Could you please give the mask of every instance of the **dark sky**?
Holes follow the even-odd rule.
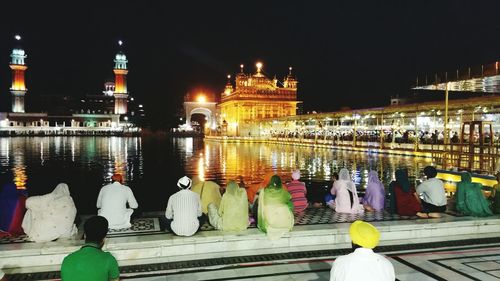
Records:
[[[453,70],[459,67],[497,61],[500,56],[500,1],[326,1],[140,1],[31,1],[3,1],[0,5],[0,63],[1,108],[6,111],[11,76],[8,64],[14,34],[21,33],[28,56],[27,86],[29,95],[52,94],[77,96],[101,91],[105,80],[112,77],[113,59],[117,49],[116,41],[121,38],[125,43],[124,50],[129,59],[129,91],[144,101],[151,116],[158,120],[166,119],[182,105],[182,97],[187,92],[199,88],[219,94],[225,85],[225,76],[239,71],[239,64],[244,63],[253,73],[256,59],[263,60],[266,74],[281,78],[286,75],[288,66],[292,65],[299,80],[299,99],[304,101],[305,110],[332,111],[344,106],[355,108],[385,105],[390,96],[397,94],[406,95],[417,74]]]

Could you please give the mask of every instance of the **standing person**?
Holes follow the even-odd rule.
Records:
[[[351,179],[350,173],[346,168],[342,168],[339,173],[339,179],[335,181],[333,185],[331,190],[331,194],[336,196],[335,201],[335,212],[340,213],[353,213],[355,214],[364,212],[363,206],[360,203],[355,184]]]
[[[187,175],[178,180],[177,186],[181,189],[169,198],[165,214],[167,221],[166,229],[179,236],[191,236],[197,232],[200,227],[204,223],[204,219],[201,207],[200,195],[190,190],[192,183],[191,179]]]
[[[26,195],[24,190],[18,190],[16,186],[13,182],[11,177],[5,176],[5,180],[0,187],[0,237],[5,236],[16,236],[24,233],[21,226],[26,210],[25,204],[26,200]]]
[[[390,209],[391,213],[396,213],[401,216],[414,216],[416,215],[423,218],[429,217],[425,214],[421,213],[421,207],[418,196],[413,186],[412,187],[408,178],[408,174],[407,169],[397,169],[395,173],[396,180],[390,183],[389,187],[390,197]]]
[[[85,243],[83,247],[64,258],[61,268],[61,281],[100,281],[119,280],[120,273],[117,261],[109,252],[102,251],[109,225],[105,217],[99,216],[93,216],[86,221],[84,225]]]
[[[497,182],[498,183],[493,186],[493,193],[491,196],[493,199],[493,213],[498,214],[500,214],[500,172],[497,172],[495,176],[496,176]]]
[[[265,189],[261,191],[258,200],[258,220],[257,224],[259,229],[265,233],[266,233],[269,239],[276,239],[281,237],[292,229],[294,224],[293,205],[291,201],[291,196],[283,187],[280,177],[274,174]]]
[[[77,211],[68,187],[66,183],[59,183],[51,193],[45,195],[29,197],[26,201],[26,205],[27,211],[24,217],[22,224],[24,231],[28,236],[29,240],[37,242],[46,242],[61,238],[68,238],[72,237],[77,233],[77,229],[74,223]]]
[[[245,189],[239,187],[237,183],[233,181],[230,181],[222,198],[219,209],[212,203],[208,205],[208,215],[211,225],[220,230],[225,231],[241,231],[247,229],[249,222],[249,218],[248,214],[249,212],[247,195]]]
[[[211,202],[218,208],[220,204],[222,196],[221,195],[221,190],[220,186],[216,183],[212,181],[206,181],[198,179],[195,181],[193,181],[193,185],[191,191],[197,193],[200,197],[202,207],[202,211],[204,214],[208,214],[208,206]]]
[[[384,186],[380,180],[379,180],[377,172],[372,170],[368,175],[368,183],[365,194],[363,198],[363,203],[365,210],[370,211],[379,211],[384,210],[385,200],[385,190]]]
[[[447,200],[443,182],[436,178],[437,174],[437,170],[433,166],[428,166],[424,168],[424,173],[428,179],[423,182],[418,186],[416,190],[418,194],[422,196],[422,200],[423,213],[425,213],[430,217],[438,218],[441,217],[440,213],[446,212]]]
[[[352,223],[349,229],[349,233],[352,241],[352,247],[354,251],[350,254],[338,257],[334,262],[330,274],[330,281],[359,281],[363,280],[378,281],[391,281],[395,280],[395,273],[393,265],[388,259],[381,255],[374,253],[373,249],[378,245],[380,237],[380,233],[372,224],[358,220]]]
[[[463,172],[461,175],[461,182],[457,183],[456,198],[456,210],[465,215],[478,216],[478,217],[487,216],[493,215],[488,202],[484,196],[482,192],[482,185],[479,183],[472,183],[472,179],[471,174],[467,172]]]
[[[308,207],[308,203],[306,198],[307,190],[304,182],[299,181],[300,177],[300,172],[301,171],[297,170],[292,173],[292,181],[286,184],[289,193],[290,193],[294,207],[294,213],[297,213],[302,212]]]
[[[112,177],[112,183],[101,188],[97,201],[98,215],[105,217],[108,221],[110,229],[119,229],[130,228],[131,226],[130,220],[133,212],[138,206],[138,204],[131,189],[127,186],[123,185],[123,177],[119,174],[114,174]],[[128,202],[129,208],[126,207]]]

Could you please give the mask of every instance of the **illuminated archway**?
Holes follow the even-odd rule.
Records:
[[[209,102],[205,101],[199,102],[184,102],[184,109],[186,116],[186,125],[191,127],[191,118],[193,114],[201,114],[206,117],[209,128],[214,129],[216,128],[216,102]]]

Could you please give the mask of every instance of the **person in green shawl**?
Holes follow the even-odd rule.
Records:
[[[491,196],[493,199],[493,213],[498,214],[500,214],[500,172],[497,172],[495,176],[496,176],[497,182],[498,183],[493,186],[492,194]]]
[[[488,202],[484,196],[482,192],[482,185],[479,183],[472,183],[472,178],[470,173],[465,172],[461,174],[461,182],[457,183],[456,196],[456,207],[457,211],[465,215],[478,216],[488,216],[493,214],[489,206]]]
[[[290,194],[283,187],[280,176],[274,175],[266,187],[260,194],[258,208],[258,228],[263,232],[267,234],[268,238],[275,239],[282,237],[283,235],[291,230],[294,224],[293,205]]]
[[[213,226],[217,229],[224,231],[241,231],[246,230],[249,224],[248,209],[248,200],[245,188],[240,188],[236,182],[230,181],[227,186],[226,191],[222,197],[219,208],[213,203],[208,204],[208,215],[210,223]]]

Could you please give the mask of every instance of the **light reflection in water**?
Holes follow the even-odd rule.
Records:
[[[157,139],[117,137],[18,137],[14,138],[0,138],[0,172],[11,172],[19,188],[35,189],[42,185],[51,190],[61,180],[67,180],[76,203],[89,213],[95,211],[95,199],[101,186],[109,181],[113,173],[123,174],[127,184],[132,188],[142,202],[139,207],[151,210],[164,210],[168,196],[178,190],[175,184],[178,178],[184,175],[192,177],[197,175],[207,180],[213,180],[224,186],[227,181],[242,175],[246,183],[260,182],[266,173],[274,171],[289,181],[292,170],[300,168],[303,180],[327,186],[333,173],[346,166],[351,171],[353,178],[362,189],[366,186],[367,176],[370,169],[378,170],[385,185],[392,180],[396,167],[408,167],[411,175],[419,175],[422,168],[430,163],[429,159],[343,151],[339,151],[282,145],[204,142],[197,138],[161,138]]]
[[[326,149],[313,149],[306,147],[297,147],[282,145],[229,143],[225,144],[214,142],[206,142],[204,146],[205,153],[209,152],[220,157],[216,158],[208,158],[214,165],[205,165],[206,169],[199,169],[193,172],[199,174],[203,172],[204,177],[217,180],[224,185],[227,180],[235,179],[239,175],[243,175],[246,182],[259,182],[264,174],[271,170],[277,172],[285,181],[290,179],[291,172],[297,168],[301,170],[302,179],[313,182],[329,184],[333,172],[338,172],[340,168],[348,168],[351,172],[353,180],[362,190],[366,187],[369,171],[374,170],[378,171],[382,181],[387,184],[393,179],[395,169],[399,167],[408,167],[410,175],[420,177],[420,170],[425,166],[430,164],[430,159],[424,158],[393,156],[378,154],[372,154],[360,152],[338,151]],[[189,170],[189,163],[186,163],[186,169]]]

